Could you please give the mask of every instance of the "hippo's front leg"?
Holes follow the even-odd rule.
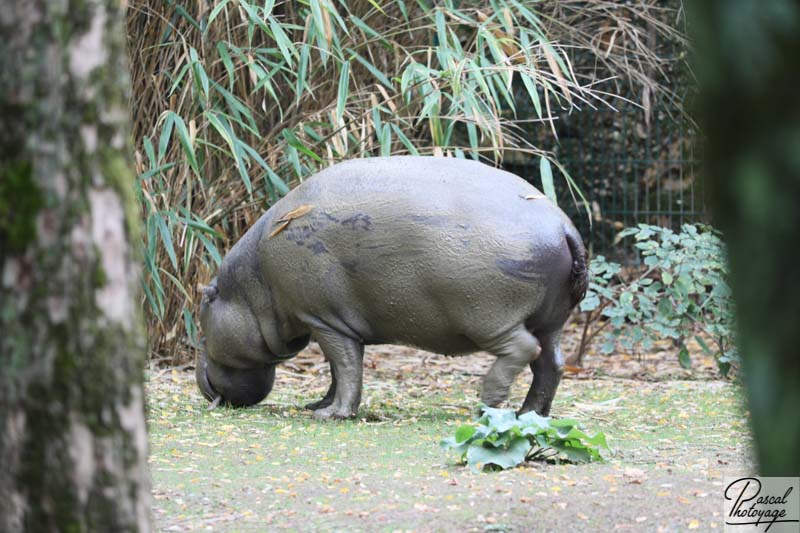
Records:
[[[357,413],[361,398],[363,367],[363,354],[364,348],[360,341],[350,338],[339,333],[327,330],[314,330],[313,335],[326,357],[331,362],[332,376],[336,378],[332,387],[334,391],[332,404],[316,409],[313,414],[314,419],[339,419],[354,418]]]
[[[328,390],[322,399],[308,404],[304,408],[314,411],[329,406],[333,404],[336,390],[336,376],[333,364],[331,362],[330,366],[331,384]]]

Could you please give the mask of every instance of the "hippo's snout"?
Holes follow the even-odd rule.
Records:
[[[205,355],[203,352],[197,361],[195,373],[196,382],[200,391],[207,400],[211,402],[215,402],[219,403],[221,396],[211,385],[208,379],[207,366],[207,360]]]
[[[234,407],[244,407],[259,404],[270,392],[274,383],[275,373],[275,365],[266,365],[258,368],[242,369],[221,365],[207,358],[204,351],[199,358],[196,368],[196,380],[198,387],[205,398],[211,402],[220,403]]]

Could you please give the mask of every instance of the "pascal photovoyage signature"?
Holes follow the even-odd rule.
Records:
[[[798,519],[787,518],[788,499],[794,488],[790,485],[783,495],[762,493],[762,483],[758,478],[752,477],[738,478],[726,487],[724,495],[725,499],[734,502],[728,512],[725,523],[730,526],[745,525],[765,525],[767,532],[774,523],[781,523],[798,522]]]

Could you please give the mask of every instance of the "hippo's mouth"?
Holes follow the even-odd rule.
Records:
[[[208,367],[204,356],[200,362],[201,367],[197,373],[199,387],[204,396],[211,402],[211,404],[208,409],[210,410],[215,408],[222,402],[223,398],[221,394],[212,386],[208,377]]]

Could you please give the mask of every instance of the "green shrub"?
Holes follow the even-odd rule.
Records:
[[[513,410],[491,408],[481,405],[482,415],[475,424],[468,424],[458,427],[454,436],[441,441],[442,448],[459,453],[462,462],[470,466],[474,471],[512,468],[527,460],[543,459],[554,461],[581,463],[604,460],[600,451],[609,450],[604,433],[596,433],[593,437],[579,429],[577,421],[568,419],[556,420],[530,412],[517,416]]]
[[[600,256],[590,262],[591,280],[589,289],[578,310],[583,313],[584,329],[574,361],[580,362],[590,342],[602,332],[600,352],[609,354],[620,348],[628,352],[652,349],[655,339],[672,339],[677,346],[680,364],[687,368],[691,366],[691,355],[685,341],[693,336],[702,350],[715,356],[720,372],[725,376],[738,359],[734,339],[734,305],[728,284],[727,260],[724,246],[717,231],[706,225],[684,225],[678,234],[667,228],[642,224],[637,227],[624,230],[619,235],[620,240],[631,237],[642,258],[643,267],[633,275],[623,275],[623,267]],[[709,347],[706,339],[713,341]]]

